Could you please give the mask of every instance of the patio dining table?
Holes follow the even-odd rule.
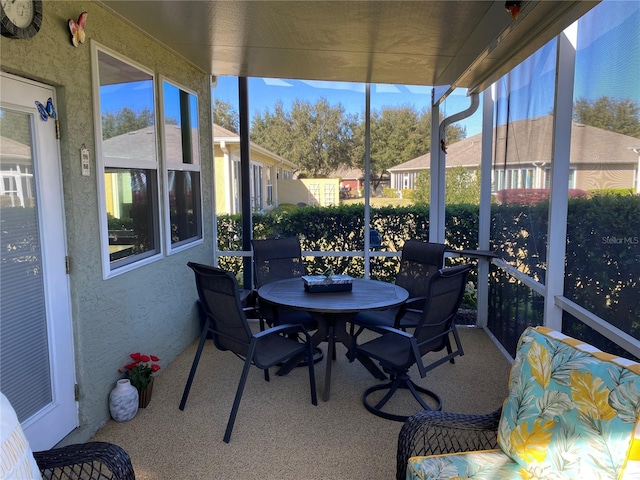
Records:
[[[403,288],[390,283],[364,279],[353,279],[351,291],[306,292],[302,278],[298,277],[271,282],[259,288],[257,293],[260,298],[275,305],[307,311],[315,318],[318,324],[318,329],[312,336],[312,342],[314,347],[324,341],[328,342],[327,357],[323,395],[323,400],[328,401],[330,394],[331,368],[335,352],[335,342],[339,341],[350,350],[351,338],[345,326],[356,313],[366,310],[379,310],[401,305],[408,297],[408,292]],[[367,357],[356,357],[376,378],[385,379],[385,374]],[[286,364],[279,370],[279,374],[285,374],[296,364]]]

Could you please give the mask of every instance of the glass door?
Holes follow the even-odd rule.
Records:
[[[49,449],[77,426],[77,407],[74,388],[75,379],[68,276],[66,272],[66,255],[60,159],[55,124],[55,91],[49,87],[2,73],[0,88],[0,223],[1,230],[0,299],[1,310],[0,325],[0,389],[11,402],[34,450]],[[36,101],[43,107],[39,113]]]

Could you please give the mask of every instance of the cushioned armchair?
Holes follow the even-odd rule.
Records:
[[[0,479],[25,479],[36,480],[42,479],[67,480],[136,480],[129,455],[119,446],[104,442],[90,442],[82,444],[76,444],[33,453],[13,407],[6,396],[0,392]]]
[[[397,480],[439,480],[457,478],[497,478],[505,480],[528,478],[594,479],[599,478],[622,479],[640,478],[640,364],[602,352],[590,345],[545,327],[529,327],[520,337],[509,380],[509,393],[501,409],[489,415],[472,416],[435,412],[417,414],[408,420],[401,431],[398,444]]]

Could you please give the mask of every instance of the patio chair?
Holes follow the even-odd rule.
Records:
[[[405,421],[409,415],[400,415],[384,411],[383,408],[399,388],[408,390],[424,410],[441,410],[442,402],[437,394],[413,383],[407,371],[416,364],[420,375],[423,379],[427,372],[448,361],[453,362],[454,357],[464,354],[455,325],[454,318],[463,297],[467,278],[472,265],[461,265],[438,270],[432,277],[426,297],[424,309],[416,326],[412,333],[386,326],[376,326],[373,330],[382,335],[358,346],[354,337],[352,341],[351,356],[352,360],[357,355],[364,355],[379,362],[382,369],[391,376],[391,381],[368,388],[363,394],[363,403],[367,410],[380,417],[398,421]],[[437,352],[447,349],[447,354],[427,365],[423,364],[422,357],[430,352]],[[386,393],[374,406],[370,402],[370,394],[385,389]],[[429,397],[436,402],[436,407],[432,408],[426,403],[421,394]],[[456,346],[455,351],[451,348],[450,333],[454,338]]]
[[[0,393],[0,455],[3,459],[0,470],[2,478],[38,478],[58,480],[135,480],[135,475],[130,458],[126,451],[117,445],[104,442],[89,442],[81,444],[75,444],[43,451],[32,452],[16,413],[10,402],[5,395]]]
[[[301,277],[306,274],[302,259],[302,253],[299,239],[295,237],[283,237],[285,238],[252,239],[255,288],[258,289],[267,283],[288,278]],[[258,315],[261,329],[265,329],[265,323],[270,326],[277,325],[283,323],[304,325],[307,330],[317,330],[317,322],[310,313],[300,310],[276,306],[262,300],[255,300],[255,305]],[[314,363],[323,360],[323,351],[316,347],[314,351]],[[304,361],[299,365],[304,367]]]
[[[351,334],[357,336],[362,332],[362,327],[372,329],[378,326],[394,327],[404,329],[415,327],[420,317],[420,313],[424,307],[424,302],[427,294],[429,282],[435,272],[444,267],[444,255],[447,245],[439,243],[425,242],[415,240],[407,240],[403,246],[398,274],[395,283],[409,291],[409,298],[401,307],[385,310],[360,312],[352,320],[352,327]],[[354,324],[360,326],[359,330],[355,332]]]
[[[308,360],[312,357],[311,339],[302,325],[282,324],[254,334],[251,330],[240,301],[238,284],[234,276],[229,272],[210,266],[189,262],[188,265],[195,273],[198,295],[206,315],[205,323],[179,407],[180,411],[184,409],[208,332],[211,332],[215,346],[222,351],[230,351],[245,361],[223,440],[229,442],[250,368],[253,364],[264,371],[265,381],[269,380],[268,369],[291,358],[307,359],[312,403],[317,406],[315,378],[313,362]],[[306,341],[301,343],[297,338],[291,338],[282,334],[297,331],[302,333]]]
[[[301,246],[298,238],[294,237],[254,240],[252,240],[255,287],[257,289],[270,282],[290,278],[301,277],[306,274],[302,261]],[[276,325],[282,323],[302,324],[309,329],[313,330],[318,326],[310,314],[301,310],[287,309],[281,307],[277,308],[273,305],[263,301],[258,301],[258,312],[260,313],[261,329],[264,329],[264,321],[269,325]]]

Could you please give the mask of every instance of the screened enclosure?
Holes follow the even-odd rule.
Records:
[[[476,251],[470,258],[477,263],[467,305],[477,311],[476,324],[487,327],[512,355],[516,340],[527,325],[545,324],[613,352],[631,357],[640,355],[640,298],[637,294],[640,277],[640,86],[640,6],[636,3],[620,4],[604,1],[485,90],[461,98],[453,93],[438,98],[439,89],[428,86],[361,84],[249,78],[245,100],[250,141],[294,163],[294,181],[305,182],[307,196],[292,204],[277,201],[289,186],[276,166],[264,181],[270,204],[254,202],[239,215],[217,210],[217,263],[237,273],[246,286],[252,282],[248,237],[299,236],[310,274],[331,268],[338,273],[394,281],[403,242],[411,238],[447,243],[453,251],[447,263],[455,263],[461,251]],[[233,90],[240,100],[224,96],[219,84],[212,95],[227,107],[214,112],[214,122],[237,127],[244,89]],[[324,207],[315,200],[320,190],[308,187],[311,181],[338,177],[341,193],[340,203]],[[260,184],[252,166],[250,182],[238,177],[237,191]],[[370,230],[380,232],[382,248],[370,248]],[[297,85],[297,98],[281,86]],[[220,78],[218,82],[238,82],[237,78]],[[350,90],[349,95],[335,95],[336,90]],[[250,148],[250,162],[256,161]]]

